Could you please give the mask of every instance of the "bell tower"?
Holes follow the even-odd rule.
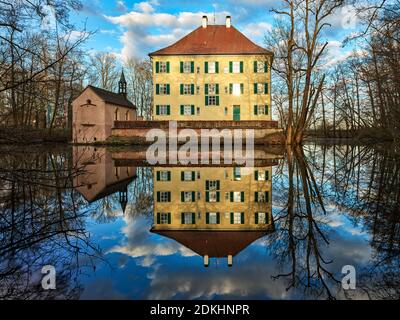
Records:
[[[121,76],[119,82],[119,89],[118,93],[122,95],[127,99],[127,84],[123,70],[122,69]]]

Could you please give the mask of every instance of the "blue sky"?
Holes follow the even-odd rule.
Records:
[[[131,58],[144,58],[149,53],[173,43],[194,29],[201,25],[201,16],[208,15],[210,23],[224,24],[226,14],[231,15],[233,25],[258,44],[263,45],[264,34],[270,32],[275,17],[271,10],[272,6],[276,6],[280,1],[266,0],[234,0],[216,1],[204,0],[200,1],[164,0],[135,1],[129,0],[113,0],[109,1],[93,0],[84,1],[83,9],[79,12],[71,14],[72,21],[78,30],[86,22],[88,30],[97,32],[87,43],[88,50],[114,52],[121,61]],[[349,34],[357,29],[352,8],[348,7],[337,12],[330,20],[332,27],[325,33],[325,37],[329,44],[329,54],[330,64],[339,61],[347,56],[352,48],[341,48],[341,42]]]

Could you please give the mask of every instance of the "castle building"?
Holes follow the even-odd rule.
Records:
[[[252,42],[231,24],[231,17],[226,17],[226,25],[208,25],[208,17],[204,16],[200,27],[172,45],[150,54],[153,65],[154,97],[154,109],[153,116],[154,120],[199,121],[221,120],[228,121],[271,121],[271,77],[270,68],[273,57],[272,52]]]

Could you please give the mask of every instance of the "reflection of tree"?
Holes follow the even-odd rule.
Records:
[[[99,249],[92,244],[86,231],[84,217],[86,213],[79,209],[83,204],[80,196],[71,188],[73,176],[79,172],[80,168],[69,168],[70,152],[31,152],[28,158],[24,152],[19,152],[14,150],[12,155],[3,154],[0,159],[0,206],[2,213],[0,217],[0,254],[2,258],[0,264],[0,298],[6,299],[63,298],[78,298],[81,290],[77,277],[85,266],[93,266],[94,260],[99,257]],[[57,291],[43,291],[40,284],[41,278],[40,270],[45,265],[52,265],[56,267],[57,275]]]
[[[288,278],[287,290],[303,287],[308,293],[316,297],[324,296],[333,300],[332,286],[339,282],[327,267],[333,262],[326,259],[323,254],[323,250],[329,243],[322,228],[322,222],[317,220],[321,213],[325,215],[325,209],[320,192],[313,174],[308,165],[301,147],[292,149],[288,148],[287,152],[288,184],[287,204],[275,219],[278,226],[278,231],[274,240],[275,246],[274,251],[282,266],[290,265],[290,271],[272,277],[275,279]]]

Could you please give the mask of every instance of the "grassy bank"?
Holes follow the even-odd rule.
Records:
[[[18,127],[19,128],[11,127],[0,127],[0,144],[28,144],[51,143],[69,143],[71,134],[69,130],[65,129],[53,129],[50,133],[49,129],[30,128]]]

